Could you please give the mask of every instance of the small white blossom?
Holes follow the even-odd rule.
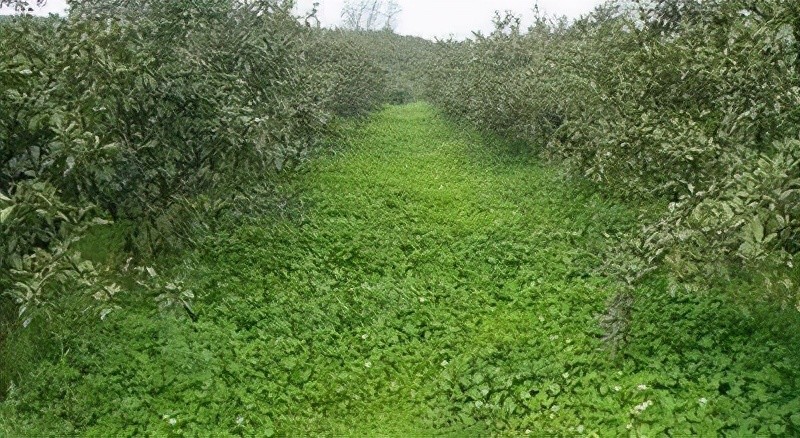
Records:
[[[702,405],[704,405],[708,403],[708,399],[704,397],[703,397],[698,400],[698,402]]]
[[[613,389],[615,392],[619,392],[622,389],[621,386],[617,385],[618,386],[614,386]]]
[[[168,423],[172,426],[176,425],[177,424],[177,420],[174,418],[170,418],[168,421]]]
[[[568,372],[566,372],[562,374],[562,376],[564,379],[568,379],[570,375]]]
[[[242,416],[238,416],[236,419],[236,424],[240,426],[244,423],[244,417]]]
[[[634,426],[630,423],[626,425],[626,429],[631,430],[633,427]]]
[[[634,407],[634,413],[638,415],[639,414],[643,412],[648,408],[653,405],[653,403],[650,399]]]
[[[582,434],[585,431],[585,427],[583,425],[579,425],[576,430],[577,430],[577,432]]]
[[[424,297],[419,297],[419,301],[420,303],[424,303],[426,302],[426,298]]]
[[[366,361],[364,365],[366,368],[370,368],[372,367],[372,363],[370,361]]]
[[[641,391],[644,391],[648,389],[648,386],[644,384],[641,384],[637,386],[637,389]]]
[[[527,435],[529,435],[533,432],[530,429],[526,429],[524,433]]]
[[[364,334],[360,337],[364,340],[366,340],[368,338],[368,334]]]

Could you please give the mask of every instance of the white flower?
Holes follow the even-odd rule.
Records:
[[[643,412],[648,408],[653,405],[653,402],[649,400],[646,401],[634,407],[634,413],[638,415],[639,414]]]
[[[366,340],[368,338],[368,334],[364,334],[361,336],[362,340]]]
[[[372,364],[370,361],[366,361],[364,365],[367,368],[371,368]]]
[[[585,427],[583,425],[579,425],[576,430],[577,430],[578,433],[583,433],[585,431]]]
[[[526,429],[524,433],[527,435],[529,435],[533,432],[530,429]]]
[[[568,372],[566,372],[562,374],[562,376],[564,379],[568,379],[570,375]]]
[[[25,69],[18,72],[21,74],[27,76],[32,74],[33,72],[29,69]]]
[[[424,303],[426,302],[426,298],[424,297],[419,297],[419,301],[420,303]]]
[[[703,397],[698,400],[698,402],[702,405],[704,405],[708,403],[708,399],[704,397]]]
[[[619,392],[622,389],[621,386],[617,385],[618,386],[614,386],[613,389],[615,392]]]
[[[648,386],[644,384],[641,384],[637,386],[637,388],[638,390],[643,391],[648,389]]]
[[[176,425],[177,421],[175,418],[170,418],[168,421],[168,423],[172,426]]]
[[[244,423],[244,417],[242,416],[238,416],[236,419],[236,424],[240,426],[241,425]]]
[[[633,428],[633,425],[630,423],[626,425],[626,429],[630,430],[631,429]]]

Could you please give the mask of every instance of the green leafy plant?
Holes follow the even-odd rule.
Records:
[[[448,113],[483,130],[495,132],[526,145],[542,157],[565,161],[578,176],[591,180],[607,194],[635,202],[662,202],[669,207],[660,215],[643,216],[641,229],[620,236],[621,248],[609,254],[608,269],[627,285],[617,303],[630,303],[628,288],[665,266],[681,283],[705,285],[712,278],[724,282],[743,272],[767,272],[759,282],[766,296],[792,308],[797,305],[796,279],[795,260],[797,253],[797,128],[800,124],[797,102],[800,85],[797,18],[800,12],[795,4],[770,0],[748,1],[714,1],[673,0],[660,2],[609,2],[572,23],[539,15],[526,31],[515,16],[496,16],[496,31],[462,42],[439,42],[437,61],[430,77],[429,97]]]

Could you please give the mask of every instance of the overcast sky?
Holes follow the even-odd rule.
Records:
[[[472,31],[482,31],[486,33],[492,29],[492,18],[495,10],[511,10],[529,17],[535,1],[531,0],[397,0],[402,9],[398,22],[397,32],[406,35],[414,35],[430,38],[436,37],[445,38],[452,35],[457,38],[469,37]],[[602,0],[538,0],[540,10],[551,14],[562,15],[574,18],[591,11]],[[297,0],[299,13],[309,10],[315,1],[320,3],[319,16],[324,26],[336,26],[340,21],[341,10],[345,0]],[[65,0],[49,0],[44,8],[37,8],[41,13],[60,12],[65,9]]]
[[[495,11],[511,10],[529,17],[536,1],[532,0],[397,0],[402,9],[398,22],[397,33],[420,36],[428,38],[437,37],[443,38],[452,35],[458,38],[470,36],[472,31],[480,30],[486,33],[492,29],[492,19]],[[539,8],[544,12],[575,18],[592,10],[601,3],[601,0],[538,0]],[[339,24],[343,0],[317,0],[320,4],[319,15],[323,25],[327,26]],[[298,0],[298,8],[302,11],[310,9],[315,0]]]

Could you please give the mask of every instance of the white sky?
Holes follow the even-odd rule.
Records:
[[[397,0],[402,9],[398,22],[397,33],[420,36],[428,38],[438,37],[445,38],[452,35],[457,38],[469,37],[472,31],[482,31],[486,33],[492,29],[492,19],[496,10],[510,10],[529,17],[536,0]],[[573,19],[589,12],[603,0],[538,0],[540,10],[550,14],[565,15]],[[299,12],[309,11],[315,1],[320,3],[319,16],[324,26],[335,26],[340,23],[340,13],[345,0],[301,0],[297,0]],[[64,11],[66,2],[62,0],[48,0],[47,5],[36,10],[43,14]]]
[[[66,7],[66,0],[48,0],[46,5],[41,7],[36,7],[36,0],[29,0],[37,14],[38,15],[47,15],[50,13],[60,13],[65,11]],[[8,7],[0,8],[0,13],[5,14],[12,13],[13,9]]]
[[[397,33],[420,36],[428,38],[438,37],[445,38],[451,35],[460,38],[471,36],[472,31],[482,31],[486,34],[493,29],[492,21],[495,10],[503,11],[510,10],[530,18],[536,0],[397,0],[402,9],[398,22]],[[603,0],[538,0],[540,10],[549,14],[565,15],[571,18],[577,18],[581,15],[592,11]],[[323,26],[337,25],[340,21],[340,13],[345,0],[298,0],[298,10],[303,11],[310,10],[315,1],[320,2],[319,13]]]

